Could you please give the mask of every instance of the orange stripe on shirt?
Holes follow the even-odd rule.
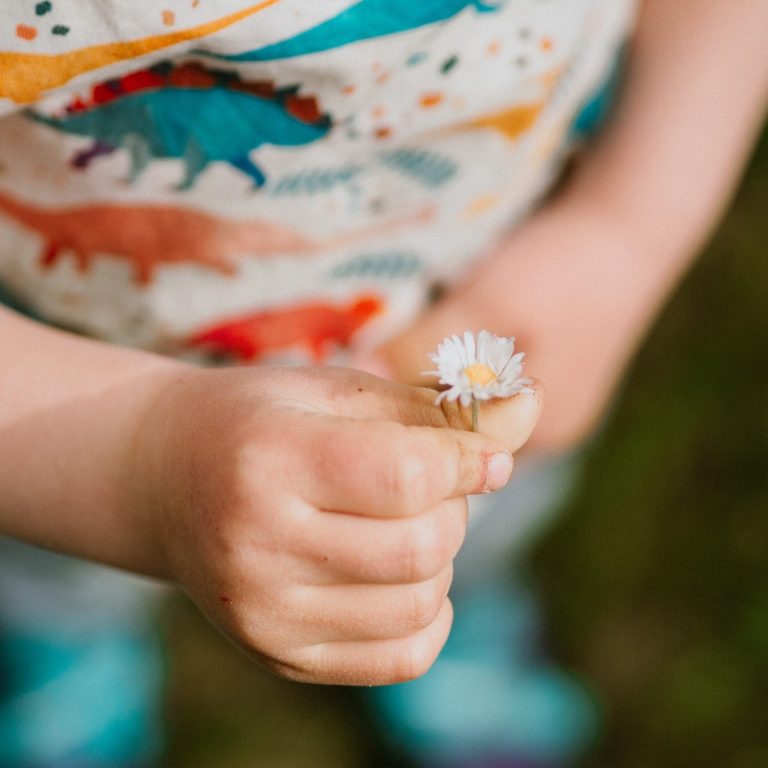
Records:
[[[61,54],[43,54],[12,52],[0,52],[0,97],[9,98],[18,103],[30,103],[35,101],[45,92],[65,84],[77,76],[113,63],[133,58],[169,47],[179,43],[204,37],[226,28],[280,1],[276,0],[262,0],[262,2],[214,21],[186,29],[129,41],[101,44]]]

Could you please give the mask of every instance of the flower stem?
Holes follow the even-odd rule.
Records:
[[[472,431],[477,433],[478,429],[479,414],[478,401],[473,398],[472,403]]]

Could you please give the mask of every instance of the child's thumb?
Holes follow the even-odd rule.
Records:
[[[433,389],[393,383],[360,373],[366,380],[361,380],[352,397],[345,402],[341,415],[357,418],[394,420],[408,426],[425,426],[472,431],[472,406],[461,406],[459,401],[450,402],[444,399],[436,403],[438,393]],[[540,417],[543,401],[543,388],[538,380],[532,379],[530,384],[511,397],[494,399],[479,402],[477,425],[477,432],[514,453],[524,445],[533,431]]]
[[[513,396],[505,398],[497,398],[479,402],[477,425],[478,432],[503,444],[509,451],[514,453],[524,445],[531,435],[540,417],[543,404],[543,387],[538,380],[533,379],[531,384]],[[460,426],[465,429],[472,430],[472,407],[461,407],[458,402],[450,403],[443,401],[442,408],[451,426]]]

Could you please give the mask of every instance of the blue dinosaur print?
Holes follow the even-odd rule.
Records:
[[[305,195],[310,196],[327,192],[339,186],[346,185],[364,173],[366,167],[361,164],[350,164],[336,168],[327,168],[313,169],[287,175],[280,178],[271,185],[270,195],[274,197],[289,195]]]
[[[361,0],[359,2],[332,18],[289,39],[256,50],[233,55],[207,54],[231,61],[270,61],[289,58],[326,51],[362,40],[394,34],[447,20],[457,15],[468,7],[474,7],[479,13],[496,12],[505,1],[489,2],[485,0]]]
[[[335,267],[330,273],[331,277],[341,279],[346,278],[399,279],[411,277],[424,269],[422,259],[417,255],[411,252],[393,251],[381,253],[362,254]]]
[[[176,66],[165,63],[95,87],[90,102],[72,104],[63,116],[48,116],[33,112],[27,113],[35,120],[63,132],[92,138],[95,143],[73,157],[72,165],[83,170],[98,157],[122,148],[128,150],[131,162],[130,181],[134,181],[153,159],[183,158],[186,172],[178,190],[191,189],[199,175],[212,161],[226,162],[251,178],[256,188],[264,185],[267,177],[251,158],[250,153],[265,144],[296,146],[309,144],[327,135],[333,125],[329,116],[321,114],[314,97],[298,95],[298,87],[275,89],[267,82],[244,83],[235,73],[208,70],[196,64]]]
[[[427,188],[439,188],[454,178],[458,172],[458,166],[451,158],[423,149],[400,148],[380,155],[381,162],[386,166],[417,181]]]

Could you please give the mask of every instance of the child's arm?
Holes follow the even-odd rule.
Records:
[[[505,442],[461,430],[461,415],[455,408],[434,406],[434,391],[392,384],[362,373],[337,369],[200,369],[144,353],[111,347],[52,330],[0,308],[0,532],[52,549],[179,581],[221,630],[274,672],[299,680],[350,684],[395,682],[418,676],[429,667],[445,641],[452,618],[447,594],[452,562],[466,532],[466,495],[504,486],[511,470],[510,455],[529,435],[540,409],[537,393],[522,393],[489,411],[484,423],[497,429]]]
[[[186,371],[184,366],[155,356],[103,345],[34,323],[0,307],[0,532],[48,548],[152,574],[164,574],[164,564],[157,562],[157,553],[144,541],[146,535],[125,505],[125,487],[130,481],[134,436],[163,388]]]
[[[516,335],[547,390],[547,407],[531,444],[548,451],[576,444],[591,429],[633,349],[662,302],[701,245],[728,200],[761,123],[768,90],[768,3],[760,0],[649,0],[644,3],[619,109],[607,130],[586,152],[568,185],[544,208],[518,230],[451,295],[380,353],[401,381],[417,381],[424,352],[449,333],[483,326],[497,333]]]

